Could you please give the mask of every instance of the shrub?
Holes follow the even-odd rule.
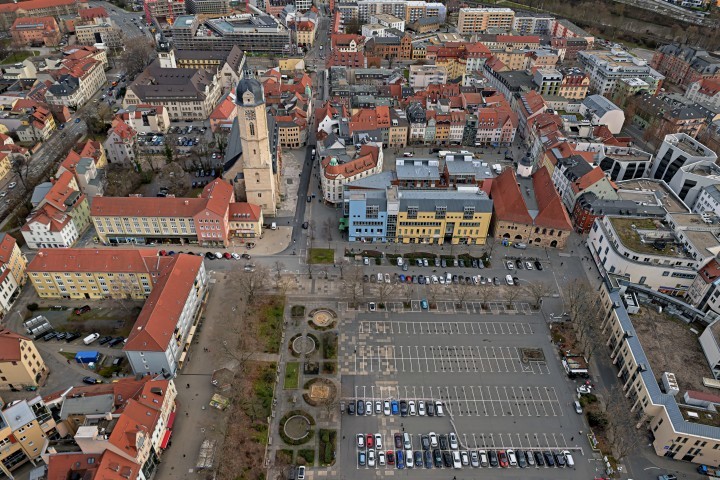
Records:
[[[27,309],[32,312],[38,310],[39,306],[37,303],[31,303],[27,305]]]
[[[303,317],[305,313],[305,306],[299,305],[295,305],[291,307],[291,316],[294,317]]]
[[[603,429],[608,425],[608,420],[603,412],[588,412],[587,416],[590,427],[594,428]]]
[[[303,449],[298,451],[298,458],[303,458],[307,464],[312,465],[314,464],[315,453],[315,449]]]

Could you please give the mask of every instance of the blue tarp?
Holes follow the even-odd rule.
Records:
[[[97,362],[100,357],[100,353],[97,351],[81,351],[76,354],[75,359],[76,363],[88,363]]]

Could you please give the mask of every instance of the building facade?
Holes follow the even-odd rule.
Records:
[[[9,330],[0,330],[0,367],[0,390],[23,389],[27,387],[38,387],[41,379],[48,374],[49,370],[32,340]]]
[[[509,30],[513,27],[515,12],[509,8],[461,8],[459,13],[458,22],[458,32],[461,34],[466,34],[483,33],[491,28]]]

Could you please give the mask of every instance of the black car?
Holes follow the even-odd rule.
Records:
[[[426,469],[430,469],[433,465],[433,461],[432,454],[429,450],[425,450],[427,451],[424,451],[424,465]]]
[[[421,437],[421,443],[422,449],[426,451],[430,450],[431,445],[430,444],[429,436],[425,434],[424,433]]]
[[[565,467],[566,463],[566,461],[565,457],[561,452],[557,451],[554,454],[555,460],[558,467]]]
[[[489,462],[491,467],[498,467],[499,464],[498,459],[497,452],[494,450],[489,450],[488,452],[489,458]]]
[[[108,346],[111,347],[115,347],[115,346],[124,342],[124,337],[116,337],[114,338],[108,342]]]
[[[525,455],[525,452],[521,450],[516,450],[516,454],[518,466],[521,468],[525,468],[527,467],[527,463]]]
[[[431,401],[430,401],[426,403],[427,415],[431,417],[434,416],[435,416],[435,406],[433,402]]]
[[[439,446],[441,450],[446,450],[450,447],[448,447],[448,443],[447,436],[443,434],[441,435],[439,435]]]
[[[250,254],[244,253],[240,255],[242,259],[250,260],[251,258]]]
[[[446,268],[447,267],[447,263],[445,259],[441,259],[441,266],[442,268]]]
[[[523,269],[524,267],[524,265],[522,261],[518,259],[516,262],[515,262],[518,269]]]
[[[66,338],[67,334],[68,333],[63,332],[59,332],[56,336],[57,341],[58,340],[62,340]]]
[[[400,450],[403,449],[403,439],[401,434],[400,433],[396,433],[395,432],[394,437],[395,448]]]
[[[404,417],[408,415],[408,406],[406,401],[405,400],[401,400],[403,401],[400,401],[400,412],[402,417]]]
[[[415,451],[414,454],[414,462],[416,467],[422,467],[423,465],[423,455],[421,451]]]
[[[55,338],[57,334],[53,331],[54,332],[47,333],[43,338],[44,341],[46,342],[51,340]]]
[[[432,453],[433,454],[434,464],[436,468],[441,468],[442,466],[442,454],[440,450],[439,449],[435,449]]]
[[[99,340],[99,344],[102,345],[108,343],[113,340],[113,337],[111,336],[104,336]]]
[[[540,466],[540,467],[545,465],[543,453],[539,451],[535,451],[534,454],[535,460],[537,465]]]
[[[210,259],[215,259],[215,257],[214,253],[210,252],[206,252],[205,257],[205,258]]]
[[[541,262],[540,262],[536,260],[534,263],[535,266],[537,270],[541,271],[543,270],[543,266],[542,266]]]
[[[93,377],[87,376],[82,379],[82,382],[87,384],[90,385],[94,385],[98,383],[102,383],[101,381],[96,379]]]
[[[84,306],[77,308],[74,310],[74,314],[77,315],[81,315],[90,311],[91,309],[92,308],[88,305],[84,305]]]
[[[477,262],[478,264],[477,260],[473,259],[475,260],[472,260],[472,266],[473,268],[477,268]]]
[[[365,413],[365,408],[364,401],[360,400],[358,400],[357,403],[357,414],[360,415],[364,415]]]
[[[460,259],[459,259],[458,263],[460,268],[465,268],[465,264],[464,260]]]
[[[65,341],[69,343],[70,342],[80,337],[81,335],[80,333],[74,332],[70,332],[66,334]]]
[[[350,415],[355,415],[355,402],[349,402],[347,406],[347,413]]]
[[[452,468],[453,466],[452,454],[448,451],[443,451],[443,462],[445,467],[448,468]]]
[[[554,467],[555,463],[553,455],[550,451],[545,451],[543,453],[545,461],[549,467]]]

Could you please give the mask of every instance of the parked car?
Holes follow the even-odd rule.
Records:
[[[100,338],[99,343],[101,345],[103,345],[112,341],[113,337],[111,336],[102,336],[104,337]]]
[[[113,347],[125,341],[124,337],[116,337],[112,339],[108,344],[109,347]]]
[[[83,384],[84,383],[90,385],[94,385],[100,383],[102,383],[102,381],[90,376],[87,376],[82,379]]]
[[[84,306],[77,308],[74,310],[74,314],[77,315],[81,315],[90,311],[91,311],[91,307],[87,305],[84,305]]]

